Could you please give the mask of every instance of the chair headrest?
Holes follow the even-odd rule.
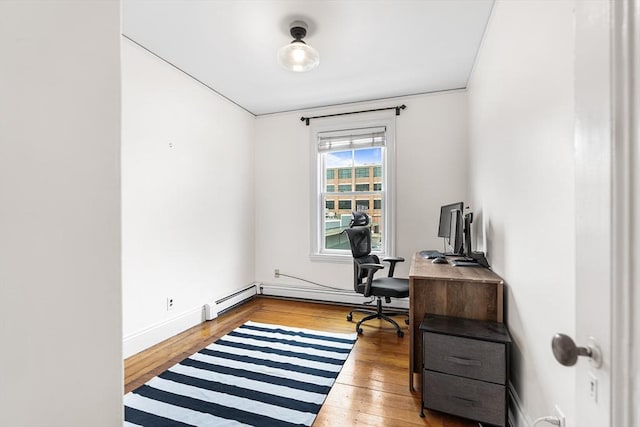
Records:
[[[350,227],[361,226],[365,226],[369,224],[369,217],[366,213],[357,211],[353,211],[352,213],[352,217],[351,221],[349,225]]]

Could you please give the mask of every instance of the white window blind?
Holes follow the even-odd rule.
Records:
[[[375,128],[353,129],[349,130],[329,132],[318,133],[318,152],[336,151],[381,146],[385,146],[386,134],[386,127],[377,127]]]

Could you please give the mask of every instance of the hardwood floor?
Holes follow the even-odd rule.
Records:
[[[426,418],[420,418],[420,391],[410,392],[408,386],[409,341],[408,334],[401,338],[389,327],[380,328],[378,321],[370,321],[363,325],[364,333],[359,338],[329,394],[313,426],[419,426],[442,427],[476,427],[477,423],[435,412],[425,410]],[[291,301],[262,297],[258,297],[212,320],[201,324],[125,360],[125,394],[249,320],[253,321],[334,332],[348,333],[354,331],[356,324],[346,321],[347,307]],[[354,320],[361,318],[357,313]]]

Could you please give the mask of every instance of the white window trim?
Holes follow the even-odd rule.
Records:
[[[318,133],[337,131],[347,129],[386,126],[386,132],[383,188],[386,188],[385,195],[385,201],[386,205],[384,223],[384,228],[387,232],[383,256],[390,256],[395,254],[396,227],[396,166],[395,143],[395,114],[391,111],[378,112],[359,115],[357,119],[350,117],[345,117],[316,120],[311,126],[310,169],[311,173],[310,230],[310,257],[311,261],[348,263],[352,262],[352,254],[321,250],[322,234],[324,219],[320,208],[323,179],[320,175],[320,156],[318,155],[317,142]]]

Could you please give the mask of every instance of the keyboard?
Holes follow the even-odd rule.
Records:
[[[436,250],[422,250],[418,253],[424,258],[429,259],[433,259],[442,257],[446,256],[444,254]]]

